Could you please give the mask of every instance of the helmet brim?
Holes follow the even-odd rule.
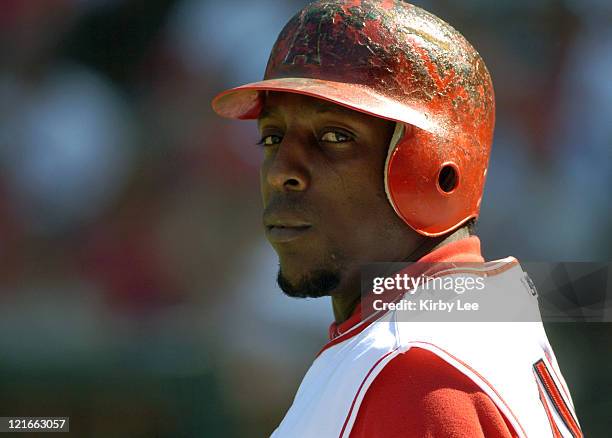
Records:
[[[361,112],[393,121],[406,123],[435,134],[440,132],[440,128],[432,116],[411,102],[402,103],[387,97],[363,85],[308,78],[289,78],[272,79],[251,83],[226,90],[215,97],[212,102],[213,110],[222,117],[237,119],[257,119],[261,113],[263,106],[262,91],[286,92],[300,94],[321,99]]]

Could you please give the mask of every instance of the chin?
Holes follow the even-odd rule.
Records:
[[[281,265],[277,277],[277,282],[282,291],[288,296],[298,298],[316,298],[331,295],[334,290],[338,287],[341,281],[341,276],[339,270],[329,269],[316,269],[297,276],[287,276]]]

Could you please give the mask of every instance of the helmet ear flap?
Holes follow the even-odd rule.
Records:
[[[390,143],[385,164],[384,184],[388,200],[396,213],[408,225],[420,234],[433,237],[442,235],[455,229],[478,213],[478,205],[473,205],[476,191],[480,191],[481,183],[474,187],[465,186],[462,172],[466,165],[461,154],[456,154],[456,148],[452,140],[442,138],[412,126],[398,122]]]

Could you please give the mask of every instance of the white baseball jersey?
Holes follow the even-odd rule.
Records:
[[[499,436],[539,438],[578,437],[582,436],[568,389],[560,371],[541,322],[420,322],[418,316],[406,314],[407,310],[389,310],[372,314],[331,341],[320,353],[306,374],[286,415],[271,437],[276,438],[321,437],[350,437],[359,415],[367,415],[359,409],[370,388],[389,363],[397,357],[415,348],[428,351],[475,384],[492,402],[503,418],[508,433]],[[525,300],[535,300],[524,280],[524,274],[516,259],[510,258],[484,264],[482,269],[470,271],[462,270],[461,275],[486,277],[487,291],[495,291],[492,296],[511,293],[524,295]],[[454,275],[451,270],[443,275]],[[389,400],[389,405],[393,406],[394,400]]]

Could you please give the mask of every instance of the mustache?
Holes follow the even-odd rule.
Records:
[[[263,217],[264,217],[281,213],[286,213],[290,212],[293,216],[297,216],[304,219],[309,219],[315,217],[314,212],[305,204],[303,200],[289,196],[274,196],[264,208]]]

